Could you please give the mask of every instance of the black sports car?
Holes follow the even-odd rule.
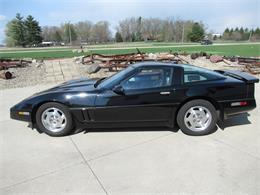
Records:
[[[12,107],[10,111],[11,118],[29,122],[40,131],[44,132],[52,136],[62,136],[72,133],[75,129],[90,128],[157,126],[165,126],[172,127],[177,123],[181,130],[185,133],[191,135],[202,135],[210,133],[214,130],[218,119],[223,120],[232,115],[249,111],[255,108],[256,104],[254,96],[254,83],[260,82],[258,79],[246,73],[238,71],[213,71],[190,65],[184,65],[167,63],[145,62],[132,65],[108,78],[90,80],[84,79],[70,81],[45,91],[35,94]]]

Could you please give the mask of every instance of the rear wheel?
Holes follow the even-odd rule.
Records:
[[[63,104],[56,103],[50,102],[52,103],[47,103],[40,106],[36,113],[36,122],[38,130],[42,131],[51,136],[62,136],[67,135],[72,132],[73,127],[73,123],[71,114],[66,106],[62,105]]]
[[[205,135],[211,133],[215,130],[217,118],[217,115],[216,110],[213,105],[209,102],[205,100],[193,100],[189,102],[188,102],[184,105],[181,108],[178,113],[177,118],[177,122],[180,128],[185,134],[192,135]]]

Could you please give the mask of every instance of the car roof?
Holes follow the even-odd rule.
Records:
[[[165,66],[178,67],[182,67],[182,68],[186,66],[193,66],[195,65],[185,64],[176,64],[168,62],[157,62],[151,61],[148,61],[144,62],[139,62],[132,65],[135,68],[143,67],[148,66]]]
[[[184,69],[194,67],[201,70],[202,72],[203,70],[208,72],[208,71],[215,74],[218,74],[218,76],[223,77],[224,77],[223,75],[219,73],[214,71],[215,70],[211,70],[206,68],[193,65],[189,64],[177,64],[166,62],[168,63],[164,62],[159,62],[149,61],[145,61],[147,62],[142,62],[136,63],[132,65],[133,68],[148,67],[155,66],[159,66],[166,67],[164,66],[175,67],[180,67],[178,68]]]

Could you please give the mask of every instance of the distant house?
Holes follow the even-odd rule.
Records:
[[[218,38],[222,36],[223,35],[219,33],[215,33],[211,35],[214,37],[217,37]]]

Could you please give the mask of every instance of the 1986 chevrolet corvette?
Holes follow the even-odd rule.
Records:
[[[249,74],[238,71],[213,71],[190,65],[152,62],[143,62],[134,64],[108,78],[88,80],[84,79],[69,81],[50,89],[33,95],[14,106],[10,110],[11,118],[28,122],[40,132],[44,132],[52,136],[63,136],[72,133],[74,129],[91,128],[161,126],[173,127],[176,123],[184,133],[191,135],[204,135],[213,132],[216,126],[217,120],[224,120],[232,115],[250,111],[256,107],[254,95],[254,84],[260,81]]]

